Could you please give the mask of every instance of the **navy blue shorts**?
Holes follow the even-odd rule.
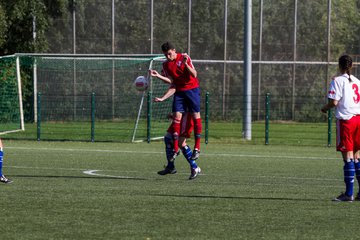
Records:
[[[174,94],[172,110],[174,112],[188,112],[192,113],[196,112],[200,112],[200,90],[199,88],[195,88],[190,90],[184,91],[178,91]]]

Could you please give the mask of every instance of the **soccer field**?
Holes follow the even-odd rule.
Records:
[[[346,203],[335,203],[330,200],[344,190],[342,177],[342,163],[334,148],[296,146],[288,147],[280,146],[215,144],[203,145],[202,154],[198,162],[203,172],[197,179],[189,181],[189,167],[183,156],[179,156],[176,161],[178,173],[174,175],[160,176],[156,172],[162,169],[165,162],[163,144],[159,142],[134,144],[118,143],[47,142],[19,141],[6,141],[4,171],[14,182],[10,184],[0,186],[2,204],[0,213],[3,221],[0,232],[3,239],[215,239],[335,239],[339,238],[356,239],[360,202]]]

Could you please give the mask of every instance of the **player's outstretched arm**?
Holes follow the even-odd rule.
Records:
[[[151,70],[150,68],[149,72],[151,75],[152,76],[158,78],[164,82],[170,84],[172,83],[171,79],[160,74],[155,70]]]
[[[162,97],[158,98],[156,97],[154,98],[154,102],[161,102],[167,99],[172,96],[175,92],[176,91],[175,88],[171,87],[170,87],[167,91]]]

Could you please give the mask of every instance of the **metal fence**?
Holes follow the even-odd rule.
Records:
[[[178,51],[190,53],[198,70],[202,89],[210,92],[218,110],[215,117],[227,120],[241,118],[242,112],[243,76],[244,0],[190,0],[186,1],[166,0],[139,0],[135,1],[121,0],[69,0],[69,11],[67,16],[55,18],[47,33],[51,53],[98,54],[148,54],[161,53],[160,46],[166,40],[173,41]],[[311,1],[285,0],[280,1],[260,0],[252,0],[253,65],[252,78],[252,98],[253,120],[263,120],[263,98],[267,92],[279,100],[279,113],[272,117],[283,120],[318,121],[321,116],[312,113],[325,99],[326,90],[331,76],[336,74],[336,62],[339,54],[346,52],[354,56],[358,56],[360,39],[355,33],[345,36],[338,36],[344,32],[343,28],[352,21],[353,11],[357,11],[356,1],[333,1],[329,0]],[[57,37],[58,31],[63,33],[61,41]]]
[[[67,0],[67,12],[52,18],[46,33],[49,46],[48,54],[87,55],[99,55],[114,56],[128,54],[134,55],[161,54],[160,45],[167,40],[173,42],[178,51],[189,53],[199,74],[200,84],[203,93],[210,92],[210,120],[223,120],[235,122],[242,122],[244,108],[244,68],[243,64],[244,46],[244,0],[138,0],[134,1],[124,0]],[[355,63],[354,75],[358,75],[358,60],[360,45],[359,25],[353,23],[360,22],[358,1],[330,0],[309,1],[287,0],[272,1],[268,0],[252,0],[252,82],[251,97],[252,119],[261,121],[265,119],[265,97],[268,92],[271,99],[270,120],[312,122],[326,122],[326,117],[319,112],[319,108],[326,100],[326,91],[330,78],[337,73],[337,59],[341,54],[346,53],[354,57]],[[56,86],[44,83],[48,89],[55,86],[59,92],[65,92],[62,96],[48,95],[49,99],[67,102],[70,98],[73,105],[80,101],[88,101],[88,96],[78,92],[69,93],[73,89],[59,79]],[[119,87],[114,94],[102,94],[108,105],[102,107],[105,116],[117,114],[112,105],[115,100],[110,97],[122,94]],[[80,116],[85,109],[78,107],[82,104],[67,108],[69,116],[76,110],[76,116]],[[105,75],[98,76],[94,74],[85,78],[98,84]],[[76,87],[81,90],[82,83],[79,77]],[[63,119],[51,119],[57,121]]]

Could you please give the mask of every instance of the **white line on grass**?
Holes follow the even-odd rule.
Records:
[[[88,152],[111,153],[119,153],[142,154],[164,154],[164,152],[135,151],[123,150],[114,150],[92,149],[83,149],[63,148],[59,148],[29,147],[6,147],[9,149],[25,150],[34,151],[46,151],[79,152]],[[290,159],[305,159],[314,160],[339,159],[337,158],[323,158],[311,156],[283,156],[269,155],[247,154],[238,154],[216,153],[203,153],[203,156],[233,157],[241,157],[248,158],[250,157],[266,159],[267,158]],[[77,171],[81,171],[85,174],[96,176],[131,179],[136,179],[136,177],[132,177],[119,175],[110,175],[98,173],[100,171],[107,171],[129,173],[139,173],[136,171],[130,171],[108,170],[91,170],[85,169],[63,168],[36,167],[10,166],[6,166],[12,168],[36,169],[51,170],[60,170]],[[339,179],[312,178],[300,178],[296,177],[276,176],[237,176],[243,178],[263,178],[276,179],[301,180],[324,181],[339,181]],[[218,175],[210,174],[209,176],[215,177]]]
[[[129,179],[137,179],[139,178],[126,176],[110,175],[97,173],[98,171],[102,171],[100,170],[87,170],[82,172],[85,174],[95,176],[107,177],[112,178]]]
[[[60,170],[77,171],[81,171],[85,174],[96,176],[120,177],[133,178],[135,177],[133,177],[114,175],[100,174],[95,172],[105,171],[108,172],[113,172],[130,173],[137,174],[143,172],[143,171],[130,171],[108,170],[92,170],[77,168],[61,168],[43,167],[39,167],[17,166],[6,166],[4,167],[10,168],[27,169],[48,170]],[[251,176],[245,175],[247,176],[236,176],[239,178],[259,178],[278,179],[299,180],[305,180],[326,181],[340,181],[339,179],[323,178],[313,178],[299,177],[277,176],[268,176],[264,175],[256,176]],[[204,176],[220,176],[222,175],[216,174],[206,174],[202,173],[199,175]],[[178,173],[177,174],[186,175],[189,173]],[[156,174],[155,172],[151,172],[150,174]]]
[[[132,177],[123,175],[103,174],[99,173],[100,171],[124,173],[126,174],[131,173],[141,173],[138,171],[130,171],[108,170],[89,170],[77,168],[62,168],[40,167],[16,166],[5,166],[8,168],[28,169],[47,170],[61,170],[76,171],[80,171],[84,174],[93,176],[98,177],[104,177],[122,179],[144,179],[150,180],[155,178]],[[304,181],[308,180],[320,182],[323,181],[328,181],[341,182],[341,179],[317,178],[290,177],[284,176],[269,176],[261,175],[259,176],[237,176],[237,178],[255,179],[258,178],[278,179],[287,180],[295,180]],[[197,182],[209,182],[209,179],[205,180],[201,179],[201,176],[210,176],[212,181],[222,175],[214,174],[205,174],[201,173]],[[244,183],[241,180],[237,181],[233,181],[219,182],[215,181],[215,183],[230,184],[240,184]],[[247,183],[245,184],[260,185],[273,185],[273,183],[254,182],[252,183]],[[341,187],[343,185],[331,185],[327,184],[322,187],[330,188]],[[166,180],[172,182],[181,182],[184,180],[166,178]],[[291,184],[287,183],[286,186],[294,186],[294,187],[303,185],[303,183],[294,184],[296,183]],[[187,175],[187,173],[177,173],[183,175]],[[155,171],[150,173],[156,176]]]
[[[338,179],[331,179],[309,178],[305,178],[287,177],[265,176],[240,176],[240,178],[245,178],[249,179],[256,178],[265,178],[289,180],[289,179],[296,180],[300,180],[323,181],[321,180],[329,181],[333,181],[340,182],[340,180]],[[88,170],[82,172],[85,174],[94,176],[105,177],[123,179],[140,179],[137,177],[122,176],[116,175],[112,175],[96,173],[103,170]],[[252,185],[269,186],[273,186],[274,184],[272,183],[255,182],[251,183],[247,183],[245,184]],[[288,187],[292,186],[293,187],[304,186],[304,183],[288,183],[287,181],[286,186]],[[220,182],[223,184],[244,184],[243,182],[239,181],[230,181],[226,182]],[[331,188],[335,188],[342,187],[342,185],[331,185],[327,184],[322,187]],[[167,181],[174,182],[181,182],[184,180],[174,179],[167,179]],[[203,181],[199,179],[196,181],[205,182],[209,182],[205,180]],[[204,175],[205,174],[200,174],[199,178]],[[146,180],[151,180],[151,178],[150,178]],[[141,178],[144,179],[146,178]]]
[[[276,176],[267,176],[261,175],[263,176],[236,176],[240,178],[245,178],[249,179],[254,178],[261,178],[276,179],[295,180],[302,180],[321,181],[342,181],[338,179],[322,178],[314,178],[296,177]],[[88,174],[89,175],[106,177],[121,178],[130,178],[128,179],[135,178],[136,177],[121,176],[115,175],[101,174],[96,172],[105,171],[109,171],[107,170],[86,170],[88,171],[83,171],[84,174]],[[200,176],[204,176],[209,174],[205,174],[201,173]],[[218,175],[214,175],[210,174],[209,176],[216,176]],[[184,175],[185,175],[185,173],[181,174]],[[112,170],[115,171],[117,170]]]
[[[44,151],[57,151],[80,152],[88,152],[111,153],[119,153],[142,154],[164,154],[164,152],[144,151],[117,150],[92,149],[84,149],[78,148],[80,149],[64,148],[46,148],[14,147],[7,147],[7,149],[29,150]],[[311,156],[302,156],[280,155],[269,155],[247,154],[241,154],[221,153],[202,153],[202,156],[206,156],[229,157],[245,157],[262,158],[266,158],[289,159],[298,159],[321,160],[337,160],[340,158],[338,157],[334,158],[328,157],[327,158]]]
[[[20,166],[12,166],[8,165],[10,166],[6,166],[4,167],[11,168],[25,169],[29,169],[46,170],[58,170],[75,171],[82,171],[86,169],[69,168],[59,168],[43,167],[36,167]]]
[[[47,170],[60,170],[77,171],[111,171],[115,172],[132,173],[138,173],[138,171],[128,171],[110,170],[92,170],[77,168],[61,168],[43,167],[37,167],[19,166],[14,166],[6,165],[8,166],[3,166],[9,168],[27,169]]]

